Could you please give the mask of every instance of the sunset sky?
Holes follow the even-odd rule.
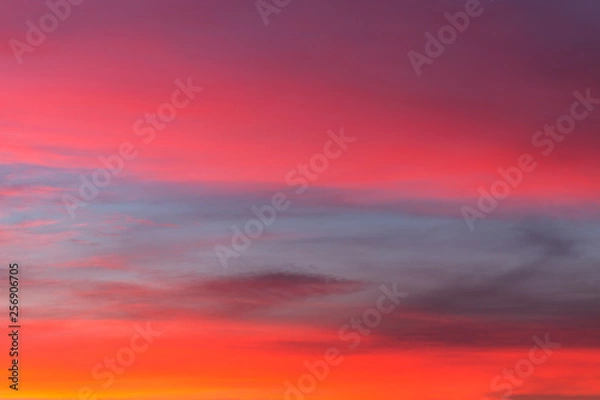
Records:
[[[0,303],[8,307],[8,264],[20,264],[20,391],[9,389],[8,371],[3,373],[0,397],[24,399],[183,400],[497,400],[508,394],[515,400],[600,400],[600,5],[596,0],[482,0],[467,26],[434,57],[426,56],[437,47],[438,31],[478,0],[264,0],[164,0],[1,0],[0,105],[0,260],[4,264]],[[1,314],[0,370],[11,367],[8,310]],[[106,359],[125,359],[133,353],[136,361],[110,369]],[[273,219],[263,224],[255,213],[275,209]],[[410,53],[430,60],[416,69]],[[535,366],[523,379],[511,370]],[[549,339],[553,349],[534,348]],[[252,238],[247,226],[262,230]]]

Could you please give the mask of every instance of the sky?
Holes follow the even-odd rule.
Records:
[[[19,265],[19,391],[12,389],[6,371],[0,391],[2,398],[138,400],[357,400],[361,399],[458,400],[600,400],[600,184],[597,178],[600,171],[600,6],[597,1],[435,0],[268,0],[145,0],[1,0],[0,105],[0,258],[7,278],[10,263]],[[4,372],[13,364],[7,327],[0,342]],[[0,300],[9,306],[9,280],[3,277]]]

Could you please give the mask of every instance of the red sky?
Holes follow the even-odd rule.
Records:
[[[28,20],[36,25],[51,10],[44,1],[7,1],[0,16],[0,33],[4,39],[1,68],[0,226],[1,260],[19,263],[22,295],[21,380],[19,393],[0,385],[2,398],[75,400],[86,385],[101,399],[304,400],[286,395],[286,381],[294,384],[333,347],[344,357],[302,398],[320,400],[354,399],[499,400],[507,390],[494,387],[493,379],[529,359],[535,337],[548,336],[561,345],[522,382],[510,385],[514,400],[600,400],[599,281],[600,197],[598,149],[600,144],[599,15],[597,2],[481,2],[483,13],[417,76],[408,55],[412,51],[426,54],[426,32],[435,33],[448,22],[444,14],[464,11],[465,1],[293,1],[263,21],[253,1],[84,1],[28,52],[15,56],[14,39],[27,44]],[[377,305],[382,283],[409,294],[355,346],[339,330]],[[537,167],[521,174],[504,199],[471,226],[464,218],[465,206],[478,211],[481,190],[489,192],[504,179],[498,169],[514,171],[525,154]],[[149,323],[162,333],[105,387],[107,368],[97,366],[130,346],[137,328]],[[257,216],[252,210],[270,205],[277,192],[290,202],[245,250],[236,250],[235,232]],[[116,164],[119,172],[89,200],[80,196],[81,179],[91,180],[124,145],[137,154]],[[581,115],[568,135],[542,133],[575,110]],[[174,97],[185,102],[171,121],[152,126],[151,115],[168,108]],[[321,172],[303,173],[318,164],[319,153],[328,158]],[[64,199],[85,201],[70,214]],[[223,269],[224,247],[231,253]],[[5,351],[2,366],[11,365]]]

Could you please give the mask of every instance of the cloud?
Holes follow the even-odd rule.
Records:
[[[63,312],[69,315],[92,316],[97,318],[118,316],[122,318],[172,318],[178,316],[199,316],[231,319],[244,318],[270,319],[269,312],[287,307],[291,304],[300,304],[304,301],[333,295],[350,294],[363,288],[365,283],[322,275],[287,272],[268,272],[264,273],[230,276],[209,279],[187,276],[171,277],[168,284],[162,277],[157,281],[141,283],[111,281],[97,282],[87,282],[83,281],[63,283],[63,290],[67,290],[80,301],[70,305],[64,304]],[[49,317],[44,312],[45,305],[40,305],[40,309],[32,313],[34,318]]]

